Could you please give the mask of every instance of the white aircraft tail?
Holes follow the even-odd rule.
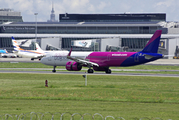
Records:
[[[12,43],[15,51],[24,50],[22,49],[21,49],[17,43],[17,42],[14,38],[13,36],[12,38]]]
[[[4,49],[7,54],[9,52],[5,49]]]
[[[36,48],[36,50],[40,52],[41,51],[43,51],[40,46],[36,43],[35,42]]]

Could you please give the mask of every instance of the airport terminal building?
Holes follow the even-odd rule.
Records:
[[[16,40],[29,39],[35,39],[37,35],[37,40],[43,49],[49,48],[46,46],[53,46],[57,48],[69,50],[72,45],[74,50],[79,51],[79,50],[86,51],[138,51],[142,50],[145,46],[147,42],[151,37],[154,32],[159,29],[162,30],[161,42],[159,51],[160,53],[173,55],[178,49],[176,49],[179,43],[179,26],[178,22],[166,22],[166,14],[164,13],[133,14],[129,13],[119,14],[64,14],[59,14],[59,22],[14,22],[4,23],[0,24],[0,48],[5,48],[9,50],[13,49],[11,39],[12,35]],[[85,48],[86,47],[81,47],[73,46],[73,43],[76,40],[93,40],[91,47]],[[32,49],[32,46],[26,49]]]

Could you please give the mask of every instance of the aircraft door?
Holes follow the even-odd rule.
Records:
[[[139,62],[139,53],[136,53],[134,59],[135,62]]]
[[[51,61],[52,60],[52,56],[50,56],[49,58],[48,56],[48,61]]]
[[[111,54],[108,54],[107,57],[107,61],[110,61],[110,58]]]

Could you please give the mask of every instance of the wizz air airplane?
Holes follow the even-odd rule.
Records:
[[[90,68],[88,69],[88,73],[93,73],[95,69],[95,71],[104,71],[108,74],[112,73],[109,67],[122,67],[133,66],[142,64],[156,60],[164,57],[164,55],[162,54],[157,54],[162,30],[157,30],[147,44],[143,50],[139,52],[87,52],[89,53],[85,52],[83,54],[79,53],[75,53],[71,51],[68,53],[66,52],[61,54],[57,54],[53,53],[52,55],[42,58],[41,63],[48,65],[54,66],[54,70],[51,72],[56,72],[55,67],[58,66],[66,66],[66,69],[69,71],[80,71],[82,68],[82,66]]]
[[[12,36],[12,41],[14,49],[14,51],[13,52],[17,55],[22,57],[31,58],[31,60],[38,59],[40,59],[45,56],[45,53],[40,49],[41,50],[36,49],[38,50],[25,50],[19,47],[19,46],[14,38]]]

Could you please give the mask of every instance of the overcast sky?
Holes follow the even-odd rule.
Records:
[[[56,20],[59,20],[59,14],[69,13],[88,14],[109,14],[107,13],[114,14],[119,14],[127,12],[134,13],[166,13],[167,19],[167,21],[179,21],[179,0],[53,0],[55,13],[56,17]],[[52,8],[52,0],[0,0],[0,8],[7,8],[14,9],[14,11],[22,12],[21,13],[22,17],[25,22],[34,22],[35,18],[34,13],[38,13],[37,20],[39,22],[46,21],[50,19],[50,15]]]

